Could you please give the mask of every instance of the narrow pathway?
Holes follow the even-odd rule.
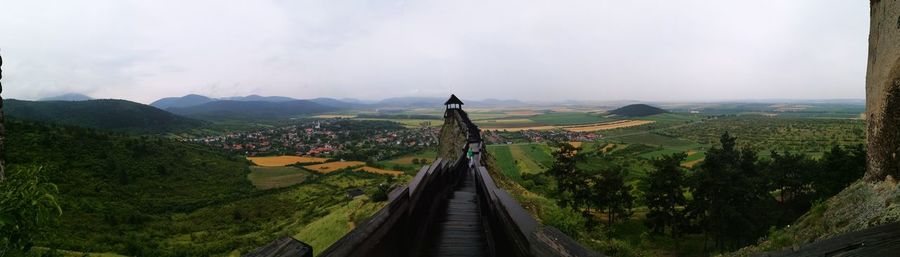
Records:
[[[445,215],[437,220],[436,230],[432,234],[429,239],[433,243],[430,249],[428,249],[427,256],[486,256],[486,240],[483,233],[483,229],[477,202],[475,185],[471,171],[467,171],[465,178],[455,189],[447,203]]]

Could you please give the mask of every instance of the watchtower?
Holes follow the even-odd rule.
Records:
[[[451,94],[451,96],[444,104],[446,108],[446,110],[455,109],[461,109],[461,107],[464,103],[458,98],[454,95],[456,94]]]

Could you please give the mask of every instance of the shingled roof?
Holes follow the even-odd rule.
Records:
[[[451,95],[450,99],[447,100],[444,104],[444,105],[455,104],[463,105],[463,103],[460,99],[455,96],[455,94],[451,94]]]

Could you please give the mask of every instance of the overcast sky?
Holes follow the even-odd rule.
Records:
[[[148,103],[162,97],[195,93],[216,97],[255,94],[303,98],[326,97],[373,99],[401,96],[444,96],[453,92],[465,99],[493,98],[531,100],[652,100],[675,101],[780,98],[864,98],[869,11],[867,1],[833,0],[702,0],[586,1],[535,0],[352,1],[338,0],[306,1],[160,1],[86,1],[0,0],[0,47],[3,58],[3,97],[29,99],[74,92],[98,98],[119,98]]]

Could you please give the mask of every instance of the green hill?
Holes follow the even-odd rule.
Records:
[[[124,132],[155,133],[164,133],[190,129],[202,126],[203,122],[179,116],[150,106],[124,100],[105,99],[101,100],[75,101],[28,101],[9,99],[4,102],[3,111],[7,116],[18,119],[83,127]]]
[[[611,114],[628,117],[640,117],[653,115],[667,113],[669,112],[659,108],[644,104],[631,104],[608,112]]]
[[[279,189],[256,190],[247,178],[249,163],[241,156],[234,156],[205,147],[152,136],[135,136],[118,133],[111,133],[71,126],[51,125],[13,119],[6,119],[6,158],[9,171],[24,166],[40,166],[44,177],[59,187],[58,197],[63,213],[58,223],[47,226],[35,243],[38,247],[84,252],[115,253],[130,256],[222,256],[237,253],[245,253],[284,235],[303,234],[308,225],[352,204],[352,216],[345,212],[341,217],[345,226],[369,216],[383,204],[363,198],[348,199],[345,194],[350,188],[364,188],[368,192],[388,180],[386,176],[361,172],[341,171],[323,175],[313,175],[301,184]],[[328,245],[338,238],[332,235],[320,244]],[[315,229],[307,236],[320,236]]]

